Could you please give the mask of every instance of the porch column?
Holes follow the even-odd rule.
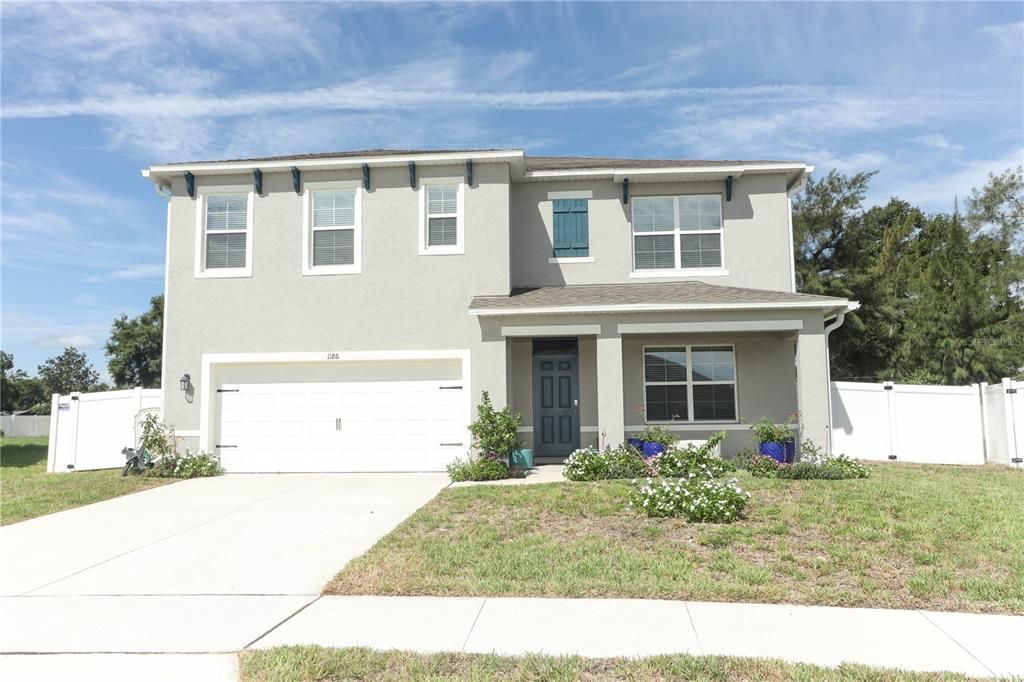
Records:
[[[495,337],[485,337],[478,350],[473,353],[471,371],[473,418],[475,418],[475,410],[481,399],[481,391],[487,391],[495,408],[500,409],[506,406],[508,399],[508,351],[506,339],[500,336]]]
[[[616,447],[624,441],[625,437],[622,338],[614,328],[596,336],[596,353],[599,447],[609,446]]]
[[[827,345],[822,322],[799,334],[797,341],[797,387],[798,407],[800,414],[800,439],[809,439],[823,449],[827,448],[831,436],[828,432],[829,418],[828,412],[829,398]]]

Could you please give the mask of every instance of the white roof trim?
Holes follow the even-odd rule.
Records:
[[[492,162],[513,161],[524,158],[524,150],[502,150],[500,151],[475,151],[355,157],[333,157],[260,161],[199,162],[190,164],[169,164],[152,166],[141,171],[144,178],[151,178],[158,175],[179,175],[189,171],[196,175],[241,172],[248,172],[258,168],[264,172],[284,172],[294,167],[305,170],[357,168],[365,164],[372,166],[399,165],[411,162],[426,164],[455,163],[471,160],[478,162]]]
[[[731,310],[813,309],[850,309],[851,301],[831,301],[787,301],[785,302],[738,303],[719,303],[715,304],[693,303],[665,304],[623,304],[601,305],[559,306],[542,306],[518,308],[494,308],[470,309],[468,314],[476,316],[541,315],[554,314],[637,312],[706,311]],[[855,301],[853,305],[860,306]]]

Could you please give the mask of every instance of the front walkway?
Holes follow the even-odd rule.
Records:
[[[347,597],[325,596],[255,643],[253,649],[296,644],[317,644],[330,647],[364,646],[379,649],[402,649],[420,652],[455,651],[516,655],[529,652],[594,657],[633,657],[679,653],[773,658],[831,666],[846,662],[919,671],[954,671],[973,676],[1024,675],[1024,657],[1020,656],[1020,642],[1024,640],[1024,616],[1015,616],[756,604],[684,602],[655,600],[404,597]]]

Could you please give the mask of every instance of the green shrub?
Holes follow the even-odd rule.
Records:
[[[774,458],[754,453],[746,463],[746,468],[754,477],[763,478],[775,478],[781,465]]]
[[[139,446],[147,451],[151,457],[166,457],[175,455],[175,437],[173,428],[161,421],[156,413],[149,413],[143,419],[141,425],[141,436]]]
[[[449,464],[447,468],[448,474],[453,482],[472,481],[481,481],[500,480],[509,478],[509,470],[507,464],[492,452],[480,456],[463,459],[457,459]]]
[[[661,444],[666,451],[674,447],[678,440],[678,436],[665,427],[660,425],[655,425],[647,424],[643,430],[636,434],[636,438],[646,442],[651,442]]]
[[[721,458],[714,454],[715,449],[725,437],[725,432],[718,432],[712,436],[699,447],[691,446],[684,448],[670,448],[664,453],[651,458],[649,462],[659,477],[678,478],[687,477],[692,474],[702,474],[708,477],[719,478],[731,469]]]
[[[842,478],[839,472],[835,471],[824,465],[812,462],[797,462],[797,463],[786,465],[782,465],[777,468],[775,477],[781,479],[806,480],[831,480]]]
[[[823,466],[837,474],[836,478],[847,479],[868,478],[870,474],[869,468],[861,462],[850,458],[845,455],[838,455],[825,461]]]
[[[568,479],[574,481],[589,481],[645,477],[653,472],[651,467],[635,449],[624,444],[615,449],[607,448],[602,451],[592,447],[576,450],[567,458],[563,475]]]
[[[164,478],[177,478],[186,479],[215,476],[224,473],[218,456],[204,452],[193,453],[186,448],[185,455],[173,454],[163,456],[158,465],[147,471],[147,475]]]
[[[482,399],[477,409],[477,420],[472,423],[469,428],[473,436],[473,445],[481,454],[494,453],[499,456],[507,459],[513,451],[523,446],[518,431],[522,421],[521,414],[512,412],[511,408],[507,406],[500,410],[496,410],[491,403],[488,392],[484,391],[482,395]]]
[[[758,443],[773,442],[785,442],[793,439],[794,414],[789,415],[785,424],[777,426],[774,421],[765,416],[751,425],[750,429],[754,431]]]
[[[650,517],[682,517],[692,522],[729,523],[738,519],[751,495],[739,487],[736,479],[721,481],[698,474],[692,474],[686,478],[674,479],[648,479],[636,482],[629,495],[629,506],[643,512]]]

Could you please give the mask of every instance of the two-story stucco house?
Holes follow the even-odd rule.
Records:
[[[142,172],[168,200],[163,414],[189,446],[219,453],[228,471],[435,471],[470,448],[467,427],[483,392],[523,414],[523,436],[539,462],[562,459],[580,445],[616,445],[647,423],[667,423],[687,440],[725,429],[727,454],[752,445],[749,423],[765,415],[779,422],[799,411],[801,436],[827,445],[829,418],[827,337],[855,302],[795,293],[790,198],[813,168],[800,163],[757,161],[693,161],[532,157],[519,150],[370,151],[159,165]]]

